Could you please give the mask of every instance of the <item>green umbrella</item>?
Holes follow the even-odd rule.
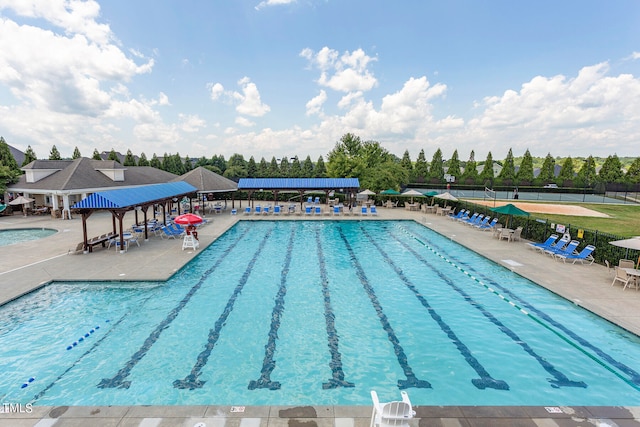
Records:
[[[401,193],[393,189],[386,189],[388,190],[381,191],[380,194],[383,195],[400,195]]]
[[[435,196],[439,194],[438,191],[432,190],[433,191],[430,191],[423,193],[425,196],[431,197]]]
[[[527,212],[510,203],[505,205],[489,209],[493,212],[500,214],[507,215],[508,217],[513,216],[527,216],[531,215]],[[509,217],[506,223],[506,227],[508,228]]]

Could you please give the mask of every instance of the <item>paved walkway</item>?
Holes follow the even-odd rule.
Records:
[[[58,220],[35,216],[16,216],[0,218],[0,229],[35,227],[55,228],[60,232],[44,239],[0,247],[0,303],[4,303],[54,280],[166,280],[197,254],[192,250],[181,251],[181,240],[169,240],[154,236],[123,253],[100,247],[90,254],[76,253],[75,249],[82,238],[82,219]],[[225,426],[260,427],[264,426],[313,427],[365,427],[369,421],[370,407],[247,407],[244,412],[231,412],[231,407],[206,406],[136,407],[36,407],[27,414],[27,408],[0,406],[0,426],[103,426]],[[610,286],[614,273],[599,265],[572,265],[554,261],[529,249],[524,242],[509,243],[492,238],[490,233],[478,231],[436,215],[380,208],[378,217],[343,217],[339,219],[413,219],[505,266],[585,308],[640,336],[640,292]],[[412,427],[433,425],[446,426],[555,426],[596,425],[599,419],[605,425],[640,425],[640,408],[580,407],[543,408],[498,407],[417,407],[417,418],[412,421]],[[212,222],[198,230],[202,249],[240,220],[270,220],[275,218],[224,214],[207,216]],[[96,236],[111,231],[111,215],[106,213],[94,213],[87,222],[88,236]],[[333,219],[333,217],[280,216],[280,220],[310,219],[315,220]],[[128,224],[134,222],[133,213],[128,213],[123,223]]]

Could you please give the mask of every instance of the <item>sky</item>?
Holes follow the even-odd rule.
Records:
[[[640,3],[636,0],[597,1],[593,0],[486,1],[468,0],[179,0],[0,0],[0,134],[9,144],[24,151],[30,144],[38,158],[47,158],[54,144],[65,158],[78,146],[82,155],[90,158],[94,150],[161,156],[166,153],[192,157],[241,154],[247,159],[326,157],[346,132],[377,142],[400,158],[407,149],[413,161],[422,149],[429,161],[438,147],[446,160],[457,150],[460,160],[467,160],[473,150],[479,162],[490,152],[495,160],[504,159],[510,149],[518,157],[528,149],[533,156],[640,156]]]

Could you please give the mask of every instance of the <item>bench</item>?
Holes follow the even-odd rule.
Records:
[[[109,235],[105,234],[100,236],[92,238],[87,241],[87,247],[89,252],[92,252],[94,246],[101,245],[102,247],[106,247],[106,243],[112,238],[116,236],[114,235]]]

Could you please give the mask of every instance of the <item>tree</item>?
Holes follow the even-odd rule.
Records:
[[[421,149],[417,158],[415,166],[413,172],[413,176],[411,177],[411,181],[419,183],[425,182],[428,177],[429,173],[428,164],[427,165],[424,149]]]
[[[13,155],[12,154],[8,144],[6,142],[3,137],[0,136],[0,164],[1,164],[9,169],[9,174],[16,174],[18,175],[22,173]]]
[[[324,160],[322,156],[320,156],[317,161],[314,167],[314,177],[318,178],[322,178],[326,177],[327,171]]]
[[[146,156],[146,155],[143,151],[140,155],[138,162],[138,166],[150,166],[150,163]]]
[[[133,155],[131,150],[129,149],[126,154],[124,159],[123,164],[125,166],[136,166],[136,161],[134,155]]]
[[[573,160],[569,155],[564,161],[562,165],[559,173],[558,178],[563,185],[572,185],[575,177],[575,174]]]
[[[186,173],[192,170],[193,170],[193,164],[189,156],[187,155],[184,160],[183,165],[183,173]]]
[[[209,165],[209,158],[208,160],[205,156],[201,156],[197,161],[195,164],[195,167],[202,167],[208,165]]]
[[[512,149],[510,148],[507,155],[502,168],[498,176],[498,178],[502,180],[503,184],[507,185],[511,185],[515,179],[515,167]]]
[[[462,179],[464,183],[471,184],[475,183],[478,177],[477,166],[475,159],[475,154],[472,149],[469,159],[466,163],[464,167],[464,171],[462,174]]]
[[[454,152],[451,159],[450,159],[447,171],[447,174],[453,176],[456,180],[460,180],[462,174],[461,173],[460,163],[458,154],[457,150],[454,150]]]
[[[112,148],[108,155],[107,160],[114,161],[120,163],[119,157],[118,156],[114,149]]]
[[[258,169],[257,165],[253,156],[251,156],[247,164],[247,177],[250,178],[254,178],[258,177],[257,173]]]
[[[293,178],[298,178],[302,176],[302,170],[300,162],[297,156],[296,156],[292,159],[291,166],[289,172],[289,176]]]
[[[150,166],[158,169],[162,169],[162,164],[156,154],[157,153],[154,153],[150,162]]]
[[[102,160],[102,158],[100,154],[97,149],[94,148],[93,154],[92,155],[92,159],[95,160]]]
[[[263,178],[268,177],[268,169],[269,167],[267,162],[265,158],[263,156],[258,164],[257,177]]]
[[[442,152],[439,147],[434,154],[430,166],[429,171],[429,175],[431,182],[438,183],[442,183],[444,180],[444,169]]]
[[[401,161],[400,164],[407,172],[408,173],[408,177],[412,177],[413,175],[413,164],[411,160],[410,155],[408,150],[405,150]]]
[[[624,181],[624,175],[622,171],[622,165],[617,155],[614,154],[607,157],[604,162],[600,170],[598,175],[601,181],[605,183],[615,183]]]
[[[308,155],[302,163],[301,174],[300,176],[304,178],[309,178],[314,177],[314,165],[309,155]]]
[[[524,184],[529,185],[533,182],[534,178],[533,163],[533,159],[528,149],[527,149],[520,164],[519,169],[516,175],[516,179],[519,184]]]
[[[489,151],[486,158],[483,169],[479,176],[480,181],[487,187],[492,188],[495,175],[494,174],[492,153]]]
[[[577,174],[577,184],[581,187],[587,187],[596,181],[597,177],[595,160],[591,155],[586,159],[585,159],[580,169]]]
[[[81,154],[77,146],[74,149],[72,156],[72,159],[77,159],[81,157]]]
[[[54,144],[50,152],[49,159],[50,160],[61,160],[61,156],[60,153],[57,148]]]
[[[25,157],[23,162],[21,166],[25,166],[35,160],[37,160],[37,157],[34,151],[30,145],[26,149],[25,153]]]
[[[544,184],[554,182],[556,178],[555,173],[555,158],[552,157],[550,153],[548,153],[544,161],[539,173],[538,178],[540,183]]]
[[[217,167],[221,172],[219,173],[223,173],[225,171],[227,167],[227,163],[223,155],[217,156],[219,155],[214,155],[211,160],[211,165]]]
[[[285,177],[289,177],[290,175],[290,165],[287,156],[283,156],[280,163],[280,176],[284,178]]]
[[[268,177],[273,178],[279,178],[280,176],[280,172],[278,164],[277,159],[273,156],[269,165],[268,172]]]
[[[347,133],[337,142],[333,150],[328,153],[327,174],[330,177],[342,177],[347,178],[358,177],[362,177],[367,166],[364,156],[363,144],[359,137],[351,133]]]
[[[629,167],[625,176],[627,182],[634,184],[636,184],[640,183],[640,157],[637,157]]]

